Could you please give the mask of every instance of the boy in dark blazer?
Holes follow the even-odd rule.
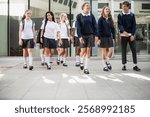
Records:
[[[126,54],[127,44],[129,43],[131,51],[132,51],[133,61],[134,65],[133,70],[138,71],[142,70],[137,66],[137,61],[136,46],[135,35],[136,27],[136,23],[135,16],[132,12],[131,13],[129,9],[130,7],[130,3],[128,1],[124,1],[122,4],[122,11],[119,13],[118,18],[118,25],[120,33],[121,39],[122,56],[122,63],[123,65],[122,70],[126,70],[126,65],[127,61]]]

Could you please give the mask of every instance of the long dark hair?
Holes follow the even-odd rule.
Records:
[[[27,9],[24,13],[22,19],[23,21],[26,17],[26,13],[31,10]]]
[[[111,14],[111,10],[108,15],[108,20],[110,20],[112,26],[114,27],[114,22]],[[104,6],[102,10],[101,17],[102,19],[104,16],[104,12],[105,8],[108,8],[106,7],[110,8],[107,6]]]
[[[47,11],[45,15],[45,20],[48,21],[47,16],[48,12],[52,17],[52,21],[56,22],[55,21],[54,15],[52,11]]]

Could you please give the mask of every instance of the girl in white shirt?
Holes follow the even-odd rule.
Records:
[[[59,65],[60,60],[60,56],[63,56],[63,66],[67,67],[68,65],[66,63],[66,58],[68,55],[69,41],[68,39],[70,38],[70,31],[69,33],[70,28],[69,24],[67,22],[67,15],[64,13],[63,12],[60,16],[60,23],[59,23],[61,34],[62,43],[61,45],[58,40],[58,44],[58,50],[57,48],[58,52],[58,57],[57,64]]]
[[[24,64],[23,68],[26,69],[27,67],[27,55],[29,55],[29,70],[32,70],[33,69],[32,60],[33,62],[32,57],[32,50],[34,47],[35,41],[36,43],[35,34],[36,36],[35,29],[35,24],[31,19],[31,12],[30,10],[26,10],[23,17],[21,23],[20,21],[19,34],[19,45],[22,46],[23,50],[23,58]]]
[[[42,25],[41,28],[42,29],[41,34],[41,42],[43,42],[44,46],[45,57],[45,61],[47,65],[47,69],[49,70],[50,68],[51,70],[50,59],[53,55],[54,54],[54,50],[56,47],[56,43],[55,39],[56,37],[55,35],[57,31],[57,35],[58,41],[59,39],[61,44],[60,30],[59,27],[57,23],[55,23],[54,16],[53,12],[49,11],[47,12],[46,12],[45,16],[45,20]]]

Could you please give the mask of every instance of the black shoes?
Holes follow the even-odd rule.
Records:
[[[63,60],[59,61],[62,63],[60,64],[63,64]]]
[[[47,69],[50,70],[51,68],[51,66],[49,65],[47,65]]]
[[[46,64],[43,62],[41,62],[41,65],[44,66]]]
[[[80,63],[80,69],[83,70],[84,68],[84,67],[83,63]]]
[[[60,61],[61,60],[57,59],[57,65],[60,65]]]
[[[109,71],[107,67],[105,67],[104,66],[103,71]]]
[[[136,66],[132,68],[134,69],[132,70],[137,71],[141,71],[141,69],[137,66]]]
[[[63,66],[65,67],[69,66],[65,63],[63,63]]]
[[[75,66],[78,67],[80,66],[80,63],[78,62],[76,62]]]
[[[113,69],[112,68],[111,64],[106,62],[106,64],[109,70]]]
[[[33,68],[33,66],[29,66],[29,70],[32,70]]]
[[[27,69],[27,64],[24,64],[23,67],[25,69]]]
[[[24,64],[23,68],[26,69],[27,69],[27,64]],[[29,66],[29,70],[33,70],[33,66]]]
[[[84,73],[86,74],[90,74],[88,69],[84,69]]]
[[[141,71],[141,69],[137,66],[136,66],[132,68],[134,69],[132,70],[137,71]],[[123,71],[126,71],[126,67],[125,64],[122,68]]]
[[[123,71],[126,71],[126,67],[125,64],[122,68]]]

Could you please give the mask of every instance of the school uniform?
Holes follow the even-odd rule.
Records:
[[[113,47],[113,39],[115,39],[115,31],[114,27],[111,22],[109,18],[100,17],[98,21],[98,36],[101,41],[100,46],[98,47],[104,48],[108,48]]]
[[[81,13],[79,14],[78,14],[76,19],[77,21],[77,34],[79,38],[82,37],[84,42],[85,43],[80,44],[80,46],[81,48],[94,47],[95,45],[94,41],[95,43],[94,37],[97,36],[97,25],[94,15],[90,13],[86,15],[87,14]]]
[[[24,19],[24,20],[20,22],[20,26],[22,26],[21,38],[22,40],[22,48],[34,48],[34,36],[33,29],[35,26],[35,24],[31,19],[29,20]]]
[[[63,49],[68,48],[70,47],[69,42],[68,38],[69,40],[68,32],[69,34],[68,30],[70,30],[70,26],[64,23],[60,22],[59,24],[61,37],[62,43],[60,46],[59,41],[58,39],[58,47],[61,48],[65,48]]]
[[[73,23],[72,29],[73,27],[75,29],[74,42],[74,47],[79,47],[80,46],[80,42],[77,34],[77,25],[75,20]]]
[[[118,16],[118,25],[120,33],[121,38],[122,54],[122,64],[126,64],[127,62],[126,54],[127,44],[129,43],[132,53],[133,57],[133,63],[136,64],[137,64],[136,48],[136,43],[134,39],[134,41],[130,41],[130,37],[135,35],[136,28],[136,24],[135,15],[131,12],[125,13],[122,11]],[[127,37],[124,35],[123,34],[123,33],[125,30],[128,34],[129,32],[129,37]]]
[[[56,47],[56,43],[55,38],[56,38],[55,34],[57,33],[55,33],[56,31],[59,32],[60,30],[58,25],[56,25],[58,24],[52,21],[47,21],[47,23],[45,27],[45,30],[43,36],[43,40],[44,48],[55,49]],[[44,21],[41,27],[41,29],[44,29],[45,22]]]

